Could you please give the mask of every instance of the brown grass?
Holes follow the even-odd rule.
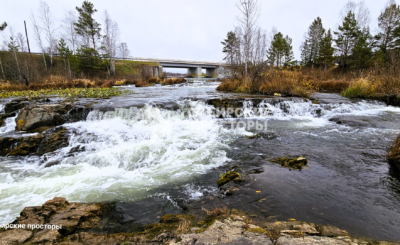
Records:
[[[184,83],[187,81],[183,78],[167,78],[161,81],[162,86],[163,85],[168,85],[177,84]]]
[[[222,217],[225,218],[229,216],[230,212],[230,210],[225,206],[221,208],[219,207],[215,207],[215,208],[211,210],[208,210],[204,208],[202,209],[205,210],[208,216],[218,217]]]

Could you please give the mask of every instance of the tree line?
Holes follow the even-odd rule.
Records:
[[[115,58],[118,56],[124,58],[128,58],[130,52],[126,43],[120,41],[120,34],[118,23],[112,20],[106,10],[104,13],[104,20],[102,24],[95,20],[94,15],[97,11],[92,3],[85,0],[81,6],[77,6],[74,10],[65,11],[64,17],[61,24],[58,27],[46,1],[42,0],[36,13],[31,13],[30,21],[34,36],[34,42],[39,49],[42,56],[41,70],[46,74],[54,74],[56,69],[58,74],[63,72],[72,78],[81,74],[94,75],[100,71],[106,72],[107,76],[115,75]],[[23,80],[28,84],[31,79],[36,75],[34,70],[40,67],[31,67],[33,62],[38,62],[38,58],[24,54],[28,51],[27,42],[23,33],[15,33],[12,27],[8,27],[5,21],[0,27],[0,31],[6,32],[6,37],[3,41],[0,54],[0,72],[2,72],[0,79],[7,80]]]
[[[319,16],[312,22],[304,36],[301,46],[301,65],[313,68],[319,67],[326,71],[333,62],[337,63],[344,73],[346,69],[366,69],[374,65],[384,66],[400,48],[400,6],[396,4],[395,0],[389,0],[386,4],[378,19],[378,30],[373,36],[369,26],[371,19],[369,10],[363,1],[357,2],[349,0],[340,13],[341,18],[339,26],[334,30],[324,28],[322,20]],[[247,74],[248,66],[253,67],[253,71],[257,71],[259,65],[280,66],[299,65],[294,59],[292,43],[292,39],[273,28],[270,37],[257,26],[257,19],[260,13],[261,7],[256,0],[239,0],[237,6],[241,13],[237,20],[239,24],[234,31],[228,32],[226,39],[222,41],[224,58],[231,68],[244,67],[243,74]]]

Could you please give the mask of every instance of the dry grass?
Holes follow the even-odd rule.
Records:
[[[184,83],[187,81],[183,78],[168,78],[167,80],[167,78],[161,81],[162,86],[163,85],[168,85],[177,84]]]
[[[208,216],[219,217],[225,218],[229,216],[230,212],[230,210],[225,206],[221,208],[219,207],[215,207],[215,208],[211,210],[208,210],[204,208],[202,209],[205,210]]]
[[[299,71],[295,69],[269,69],[263,72],[260,72],[258,76],[254,78],[241,78],[243,79],[236,78],[223,80],[221,84],[216,89],[220,91],[226,91],[250,93],[258,93],[272,95],[276,93],[294,96],[307,97],[313,91],[317,89],[313,86],[311,77],[305,76]]]

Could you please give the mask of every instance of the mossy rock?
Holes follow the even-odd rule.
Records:
[[[35,153],[35,152],[42,140],[43,140],[44,136],[40,134],[38,134],[38,135],[26,137],[25,138],[23,137],[19,138],[18,141],[21,142],[17,147],[12,150],[11,151],[8,155],[9,156],[25,156],[30,154],[31,153]]]
[[[259,138],[262,136],[259,134],[254,134],[256,135],[249,136],[248,139],[252,139]]]
[[[166,214],[161,217],[160,223],[176,223],[180,221],[189,220],[193,220],[195,217],[193,215],[177,214],[178,215],[170,214]]]
[[[269,161],[275,163],[277,163],[284,167],[288,167],[286,168],[301,170],[308,162],[306,158],[302,156],[298,156],[300,157],[296,157],[292,158],[286,157],[270,159]]]
[[[228,172],[221,176],[221,177],[217,182],[218,187],[219,187],[227,183],[236,179],[236,178],[240,177],[240,174],[236,172],[232,171],[228,171]]]
[[[312,103],[315,104],[319,104],[321,103],[317,100],[312,100]]]

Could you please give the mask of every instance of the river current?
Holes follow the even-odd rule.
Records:
[[[45,156],[11,157],[0,157],[0,224],[12,222],[26,206],[40,205],[56,196],[66,197],[68,201],[87,202],[114,201],[136,205],[134,219],[140,222],[155,222],[163,212],[182,212],[179,202],[201,200],[210,196],[231,207],[254,212],[272,219],[285,220],[290,218],[323,224],[331,224],[357,235],[380,239],[400,239],[400,182],[385,159],[387,149],[400,131],[400,108],[392,107],[376,101],[350,100],[341,97],[337,94],[316,93],[313,97],[321,103],[317,105],[305,99],[291,99],[273,103],[266,97],[256,106],[250,101],[243,104],[243,118],[216,118],[213,107],[205,102],[206,99],[225,98],[236,95],[215,92],[216,83],[197,83],[186,85],[142,88],[126,87],[136,93],[102,102],[82,121],[64,125],[70,133],[69,145]],[[220,173],[229,170],[232,166],[239,167],[249,179],[237,193],[223,199],[216,185]],[[272,157],[304,155],[309,161],[309,168],[301,171],[291,171],[269,162]],[[267,122],[267,133],[274,136],[249,139],[258,130],[232,127],[231,121],[255,121],[263,125]],[[12,132],[15,126],[14,118],[9,118],[0,129],[0,136]],[[45,169],[45,163],[59,161],[57,165]],[[157,104],[168,105],[174,103],[173,108],[161,107]],[[253,114],[255,107],[262,113]]]

